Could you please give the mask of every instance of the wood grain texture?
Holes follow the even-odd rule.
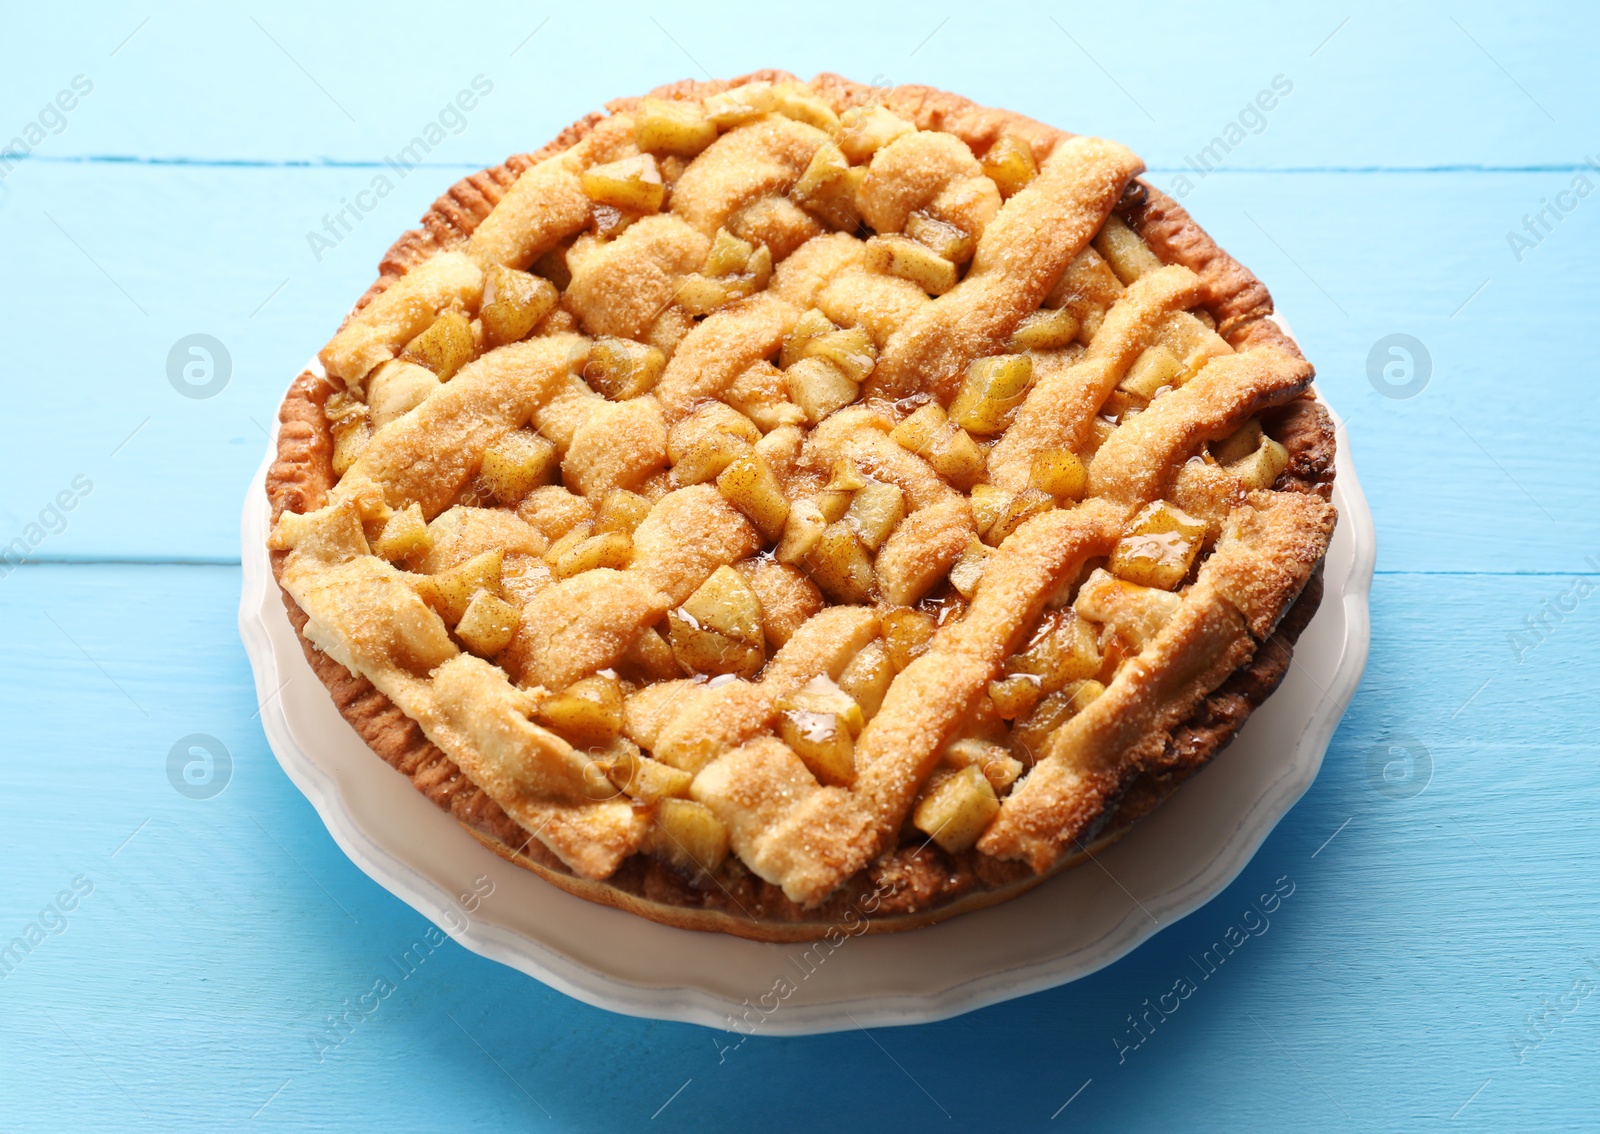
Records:
[[[0,985],[0,1097],[12,1128],[213,1128],[240,1125],[285,1082],[258,1123],[613,1130],[639,1127],[687,1078],[695,1080],[656,1122],[670,1129],[740,1129],[751,1112],[779,1130],[826,1127],[839,1095],[849,1095],[854,1119],[892,1129],[945,1121],[934,1104],[863,1035],[751,1041],[719,1058],[736,1036],[615,1017],[580,1005],[448,942],[405,981],[389,959],[425,937],[425,922],[349,865],[273,760],[260,734],[248,664],[229,633],[239,582],[233,568],[38,565],[0,582],[0,709],[9,725],[0,848],[10,869],[0,889],[0,937],[19,932],[76,873],[93,879],[96,891]],[[1074,985],[942,1024],[874,1034],[953,1117],[955,1129],[1038,1129],[1086,1078],[1095,1082],[1071,1107],[1078,1125],[1277,1128],[1296,1118],[1318,1128],[1397,1128],[1446,1119],[1486,1078],[1494,1081],[1467,1111],[1483,1129],[1529,1119],[1557,1127],[1600,1105],[1590,1068],[1600,1030],[1600,1003],[1588,998],[1519,1064],[1512,1044],[1545,996],[1555,1002],[1597,957],[1592,810],[1600,775],[1587,702],[1600,679],[1596,595],[1518,664],[1505,634],[1565,581],[1547,578],[1386,575],[1375,590],[1373,663],[1318,782],[1224,895],[1111,968]],[[234,759],[231,783],[209,801],[180,797],[164,771],[171,743],[195,731],[221,739]],[[1378,743],[1421,744],[1432,763],[1431,783],[1411,800],[1375,791],[1368,757]],[[1296,887],[1263,930],[1208,979],[1192,964],[1234,925],[1248,934],[1245,910],[1282,875]],[[1128,1019],[1186,975],[1198,990],[1119,1065],[1114,1037],[1129,1046]],[[382,975],[398,989],[318,1061],[318,1035]],[[457,1030],[451,1016],[494,1055],[520,1088]]]
[[[37,549],[42,557],[237,560],[237,502],[258,465],[281,392],[372,278],[382,252],[460,172],[419,170],[318,264],[304,232],[368,180],[363,170],[40,165],[22,170],[0,218],[0,237],[35,283],[15,293],[0,317],[11,346],[7,413],[31,426],[6,438],[14,462],[0,485],[0,542],[9,541],[76,474],[88,475],[96,487],[67,527]],[[1590,355],[1550,328],[1583,326],[1600,300],[1600,283],[1590,267],[1600,227],[1600,192],[1518,263],[1508,249],[1504,231],[1575,175],[1528,172],[1483,174],[1217,174],[1186,201],[1223,245],[1268,282],[1318,370],[1317,388],[1349,422],[1349,439],[1381,530],[1380,570],[1566,571],[1600,551],[1600,514],[1581,504],[1583,487],[1600,476],[1600,451],[1587,441],[1600,427],[1600,403],[1564,393],[1595,368]],[[181,397],[167,380],[168,353],[180,338],[197,330],[217,336],[229,351],[234,371],[226,389],[206,400]],[[1398,331],[1421,339],[1432,361],[1427,387],[1410,399],[1385,398],[1369,381],[1369,356],[1378,340]],[[104,335],[58,337],[29,330],[62,325],[61,296],[70,296],[107,326]],[[116,284],[49,221],[46,212],[95,258]],[[241,227],[240,209],[260,219]]]
[[[8,66],[0,81],[0,103],[15,111],[8,132],[79,72],[97,84],[65,131],[42,146],[44,154],[286,161],[377,160],[403,146],[476,74],[492,79],[496,89],[440,147],[440,160],[459,161],[467,145],[492,160],[555,133],[583,112],[674,79],[735,75],[767,65],[807,76],[826,69],[867,81],[985,92],[986,101],[1077,131],[1088,128],[1125,142],[1157,166],[1181,167],[1279,74],[1294,84],[1293,92],[1239,148],[1229,165],[1343,167],[1573,162],[1596,141],[1572,133],[1597,85],[1588,60],[1597,14],[1574,5],[1546,5],[1535,22],[1488,0],[1418,9],[1371,0],[1328,8],[1297,8],[1237,18],[1225,8],[1162,7],[1147,26],[1133,27],[1116,7],[942,9],[818,0],[803,18],[683,7],[674,15],[635,4],[534,9],[503,3],[476,7],[469,21],[445,30],[423,10],[398,10],[371,0],[336,8],[298,0],[251,14],[189,1],[136,12],[90,4],[81,20],[63,21],[46,9],[10,13]],[[565,67],[561,44],[599,40],[607,49]],[[114,57],[110,54],[147,15],[152,19]],[[406,82],[394,82],[391,61],[405,66]]]
[[[10,539],[79,474],[94,485],[36,554],[124,562],[32,565],[0,577],[0,769],[0,949],[80,874],[95,888],[0,984],[0,1125],[7,1129],[910,1129],[1247,1129],[1584,1128],[1599,1110],[1600,996],[1573,991],[1600,977],[1596,804],[1600,799],[1600,561],[1591,334],[1600,197],[1588,197],[1519,262],[1505,238],[1599,153],[1593,11],[1560,5],[1517,14],[1483,2],[1416,10],[1372,3],[1321,11],[1172,10],[1135,37],[1120,10],[1044,12],[825,7],[809,22],[748,12],[712,23],[687,10],[562,9],[513,56],[542,11],[482,12],[496,35],[419,35],[426,18],[370,4],[340,13],[296,3],[247,15],[208,6],[8,12],[0,143],[78,72],[97,88],[0,186],[5,398],[0,541]],[[791,1040],[737,1037],[594,1011],[447,942],[406,978],[390,959],[426,940],[427,923],[349,864],[267,751],[234,618],[238,592],[237,558],[238,505],[284,385],[369,280],[381,252],[453,178],[544,137],[603,100],[699,71],[685,53],[717,74],[766,65],[942,86],[1134,146],[1163,187],[1277,73],[1296,89],[1183,203],[1272,289],[1342,415],[1381,538],[1371,666],[1317,782],[1224,895],[1114,966],[1073,985],[937,1025]],[[497,83],[468,121],[317,263],[304,234],[381,171],[333,161],[382,162],[478,72]],[[228,388],[207,401],[179,397],[165,376],[171,344],[197,330],[222,338],[235,364]],[[1367,377],[1373,343],[1396,331],[1422,339],[1433,362],[1428,387],[1410,400],[1382,397]],[[226,744],[233,772],[215,799],[185,799],[167,779],[168,750],[194,732]],[[333,1045],[328,1024],[383,977],[395,988]],[[613,50],[563,67],[554,45],[603,24]],[[1129,1029],[1181,977],[1194,985],[1176,1012]],[[1197,963],[1232,927],[1246,942],[1211,976]],[[1295,890],[1264,918],[1245,910],[1282,879]],[[1426,764],[1427,790],[1407,798],[1406,771]],[[398,89],[380,77],[425,54]]]

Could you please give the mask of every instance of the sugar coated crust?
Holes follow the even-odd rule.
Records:
[[[1328,501],[1334,473],[1334,437],[1330,419],[1310,388],[1311,366],[1272,320],[1272,299],[1260,281],[1216,244],[1177,203],[1141,178],[1122,191],[1115,212],[1164,262],[1193,272],[1196,304],[1236,351],[1268,348],[1294,363],[1258,411],[1263,430],[1287,450],[1287,464],[1276,483],[1228,529],[1202,584],[1218,595],[1173,650],[1215,641],[1202,666],[1173,664],[1178,677],[1108,694],[1080,714],[1083,726],[1055,746],[1024,780],[978,845],[952,854],[931,840],[884,844],[880,834],[843,832],[831,861],[792,865],[787,888],[765,880],[731,854],[714,876],[691,877],[647,853],[626,853],[603,878],[574,869],[511,816],[382,691],[312,640],[303,607],[284,589],[284,603],[308,660],[344,717],[371,748],[491,850],[570,893],[669,925],[774,942],[913,928],[1012,898],[1116,839],[1223,749],[1287,673],[1294,645],[1321,600],[1321,562],[1334,520]],[[636,111],[643,100],[622,98],[572,124],[546,147],[460,180],[389,250],[351,318],[422,264],[463,248],[527,169],[595,138],[615,116]],[[980,154],[1004,135],[1026,140],[1039,164],[1074,136],[1019,115],[925,87],[876,88],[824,73],[805,86],[837,112],[877,104],[924,130],[944,131]],[[293,382],[280,408],[277,456],[265,480],[274,520],[324,507],[335,484],[333,431],[324,408],[344,383],[306,371]],[[793,82],[785,72],[763,71],[726,81],[677,83],[651,92],[653,98],[699,100],[754,82]],[[1140,451],[1115,452],[1109,444],[1090,471],[1131,484],[1148,473]],[[1076,538],[1090,551],[1104,541],[1090,516],[1053,534],[1051,547]],[[1142,721],[1142,732],[1122,743],[1116,730],[1126,718]],[[275,575],[283,585],[288,549],[271,551]],[[1272,563],[1234,548],[1272,546]],[[905,364],[937,358],[938,342]],[[893,372],[875,378],[895,394]],[[1266,390],[1258,374],[1238,377]],[[1151,410],[1148,433],[1162,424]]]

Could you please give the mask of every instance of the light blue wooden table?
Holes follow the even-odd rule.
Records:
[[[1262,6],[847,5],[628,9],[620,5],[347,9],[300,1],[254,8],[11,5],[4,14],[0,132],[33,148],[0,179],[1,540],[26,539],[32,563],[0,572],[0,939],[33,942],[0,979],[0,1130],[427,1129],[1526,1129],[1600,1126],[1600,741],[1600,552],[1595,337],[1600,216],[1600,20],[1588,6],[1350,4],[1291,14]],[[239,505],[284,385],[368,282],[381,251],[456,176],[541,142],[606,98],[682,77],[765,66],[941,86],[1136,147],[1165,187],[1199,163],[1185,204],[1273,288],[1341,414],[1379,526],[1371,665],[1317,782],[1227,893],[1120,962],[1077,984],[932,1026],[749,1043],[724,1062],[715,1032],[610,1016],[447,943],[334,1047],[319,1037],[428,926],[346,861],[267,750],[236,625]],[[314,253],[307,238],[478,75],[493,91],[336,246]],[[1280,876],[1295,886],[1266,929],[1137,1046],[1128,1025]],[[168,377],[173,345],[197,332],[220,340],[232,365],[210,397],[185,396]],[[198,732],[224,745],[209,787],[168,777],[174,743]],[[1292,91],[1217,162],[1201,153],[1278,76]],[[1382,341],[1412,335],[1411,364]]]

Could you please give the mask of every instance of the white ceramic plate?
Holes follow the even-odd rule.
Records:
[[[1071,868],[1015,900],[909,933],[843,938],[837,946],[768,944],[669,928],[568,895],[488,851],[367,748],[342,717],[305,659],[273,579],[265,548],[269,511],[262,484],[277,438],[249,490],[243,513],[240,631],[253,667],[264,730],[280,764],[317,810],[336,842],[362,870],[466,946],[590,1004],[633,1015],[773,1034],[802,1034],[933,1021],[1076,980],[1124,956],[1159,929],[1196,910],[1224,889],[1316,777],[1325,749],[1360,679],[1369,647],[1368,601],[1376,544],[1370,513],[1341,434],[1333,498],[1341,516],[1325,565],[1325,599],[1298,643],[1287,679],[1215,761],[1098,858],[1100,865]]]

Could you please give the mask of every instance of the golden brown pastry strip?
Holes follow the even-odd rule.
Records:
[[[672,212],[710,238],[735,210],[757,198],[786,191],[802,173],[818,148],[829,140],[826,134],[816,127],[774,114],[725,133],[693,161],[675,184],[671,206]]]
[[[913,511],[936,504],[962,499],[924,460],[899,445],[887,435],[893,421],[880,412],[866,407],[852,407],[833,414],[814,429],[806,439],[804,450],[806,462],[817,469],[831,469],[835,462],[845,459],[853,460],[861,471],[877,479],[897,485],[906,493],[909,510]]]
[[[571,365],[580,365],[587,352],[587,341],[572,334],[519,342],[492,352],[463,368],[450,382],[405,416],[388,425],[364,449],[346,477],[370,480],[381,486],[389,505],[398,508],[417,502],[428,519],[448,508],[479,465],[484,450],[500,435],[527,422],[532,414],[565,384]]]
[[[572,277],[565,294],[565,302],[589,334],[642,339],[670,304],[685,275],[700,268],[711,242],[702,234],[673,215],[642,217],[614,240],[604,243],[585,237],[568,252],[567,261]],[[585,247],[585,241],[593,241],[593,247]]]
[[[865,389],[870,396],[898,398],[923,390],[948,403],[971,360],[998,351],[1021,318],[1038,306],[1068,263],[1091,240],[1115,204],[1129,178],[1142,169],[1142,161],[1120,144],[1089,138],[1071,138],[1061,144],[1043,166],[1037,179],[1006,202],[984,233],[966,279],[912,316],[890,339]]]
[[[985,854],[1025,859],[1037,870],[1047,869],[1070,845],[1093,836],[1092,826],[1128,778],[1162,749],[1167,731],[1191,714],[1199,701],[1254,652],[1257,640],[1269,637],[1277,616],[1296,595],[1325,547],[1335,519],[1332,506],[1307,494],[1256,493],[1231,515],[1219,544],[1175,614],[1137,658],[1124,665],[1105,693],[1051,735],[1039,762],[1013,790],[978,845]]]
[[[930,207],[935,216],[960,226],[976,240],[1001,207],[1000,193],[966,144],[951,134],[935,131],[919,131],[904,135],[875,152],[857,197],[865,223],[880,233],[901,233],[912,212]]]
[[[1090,493],[1126,503],[1141,503],[1162,497],[1182,460],[1196,452],[1202,443],[1228,435],[1261,409],[1287,401],[1311,382],[1312,370],[1306,361],[1266,349],[1214,358],[1183,386],[1153,401],[1147,409],[1119,427],[1096,454],[1088,469]]]
[[[1220,602],[1203,574],[1175,615],[1139,656],[1122,667],[1106,692],[1051,735],[1040,760],[1013,789],[979,843],[982,852],[1003,858],[1024,858],[1037,870],[1047,869],[1069,844],[1093,836],[1090,827],[1132,773],[1162,750],[1166,731],[1189,715],[1201,698],[1251,655],[1255,647],[1241,618],[1230,606]]]
[[[769,290],[802,310],[815,306],[822,291],[833,279],[847,270],[860,267],[864,259],[864,245],[851,234],[839,232],[820,236],[805,243],[777,265]]]
[[[719,397],[745,369],[775,352],[801,313],[795,306],[767,291],[714,312],[690,332],[677,348],[656,389],[669,425],[690,414],[701,400]]]
[[[594,801],[583,771],[585,763],[565,741],[526,721],[532,700],[511,686],[501,671],[480,659],[457,653],[438,615],[422,603],[393,567],[370,555],[335,564],[317,560],[305,549],[289,554],[282,582],[309,616],[308,635],[355,674],[365,677],[427,731],[428,736],[514,819],[552,849],[570,868],[588,877],[608,877],[624,857],[636,849],[647,825],[624,803]]]
[[[459,252],[441,252],[402,277],[350,318],[319,355],[328,374],[351,384],[360,383],[373,368],[394,357],[405,344],[428,327],[441,311],[451,308],[470,309],[477,307],[483,288],[483,272],[476,262]]]
[[[527,169],[472,234],[465,251],[483,265],[493,263],[520,269],[589,222],[592,206],[580,183],[583,170],[636,153],[632,117],[621,113],[598,123],[576,145]]]
[[[1139,353],[1152,343],[1165,315],[1194,300],[1200,282],[1186,267],[1168,266],[1138,279],[1111,308],[1082,358],[1074,365],[1041,373],[1011,426],[990,453],[988,464],[991,483],[1014,492],[1028,486],[1033,458],[1051,448],[1081,450],[1095,415]]]
[[[777,701],[820,674],[836,678],[850,658],[878,634],[878,617],[870,608],[845,606],[825,609],[808,620],[772,659],[758,682],[735,681],[707,690],[661,727],[652,746],[655,757],[688,771],[697,772],[721,754],[746,742],[773,725]]]
[[[781,885],[792,901],[815,904],[869,861],[901,824],[917,789],[979,695],[1065,575],[1088,558],[1106,553],[1121,531],[1122,511],[1095,501],[1075,509],[1048,513],[1022,526],[994,556],[965,617],[939,630],[928,651],[897,675],[880,710],[859,736],[855,750],[857,778],[852,790],[828,787],[807,792],[740,857],[763,878]],[[696,781],[695,795],[720,814],[732,813],[740,795],[755,788]],[[759,768],[740,767],[744,778],[762,774]]]
[[[718,567],[746,557],[759,548],[761,540],[747,520],[709,484],[669,492],[634,533],[635,560],[626,570],[594,569],[544,589],[523,608],[517,637],[501,660],[526,684],[538,684],[555,691],[618,661],[644,628],[684,601]]]

